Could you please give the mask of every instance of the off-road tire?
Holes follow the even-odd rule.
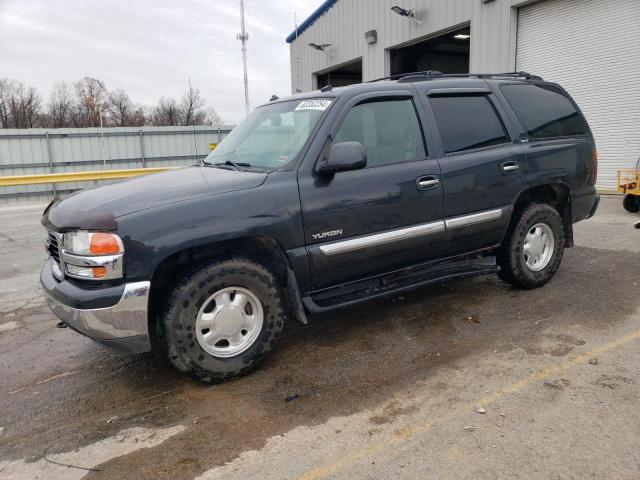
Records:
[[[243,258],[234,258],[208,264],[192,271],[178,283],[171,293],[160,321],[160,343],[171,364],[180,371],[190,375],[200,381],[207,383],[219,383],[248,373],[256,368],[273,350],[283,329],[285,316],[282,304],[281,292],[273,275],[263,266]],[[252,345],[246,350],[233,357],[224,358],[216,357],[203,350],[196,337],[195,328],[196,317],[204,302],[216,291],[232,286],[246,288],[255,294],[261,302],[264,313],[264,319],[260,333]]]
[[[548,204],[530,204],[523,209],[513,221],[502,245],[497,252],[497,262],[501,269],[498,274],[501,279],[508,283],[519,288],[531,289],[539,287],[547,283],[553,276],[559,268],[564,251],[565,237],[562,219],[557,210]],[[548,264],[541,271],[534,271],[529,268],[525,260],[523,252],[526,235],[532,227],[539,223],[546,223],[551,229],[554,236],[554,251]]]
[[[623,200],[623,206],[625,210],[632,213],[636,213],[640,211],[640,197],[635,195],[626,194]]]

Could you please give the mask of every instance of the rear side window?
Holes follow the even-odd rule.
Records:
[[[426,153],[420,125],[412,99],[377,99],[354,106],[346,116],[335,137],[334,143],[349,141],[358,141],[364,146],[367,156],[367,167],[371,167],[408,162],[426,158]]]
[[[431,97],[430,101],[433,108],[444,148],[445,153],[450,153],[501,144],[509,141],[508,137],[500,120],[493,106],[485,95],[467,96],[458,96],[443,96]]]
[[[561,90],[551,85],[505,85],[500,88],[510,104],[530,137],[535,139],[539,139],[583,135],[588,134],[588,128],[583,118],[572,103]]]

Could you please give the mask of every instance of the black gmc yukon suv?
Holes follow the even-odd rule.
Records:
[[[83,191],[49,205],[43,216],[50,256],[41,274],[42,289],[53,312],[69,327],[105,345],[130,353],[159,350],[180,370],[206,382],[221,381],[253,370],[273,349],[288,319],[307,323],[307,313],[322,312],[452,278],[494,273],[518,288],[537,288],[547,283],[559,268],[564,248],[573,246],[572,224],[593,215],[599,203],[595,188],[597,165],[595,142],[582,113],[564,89],[524,72],[490,75],[447,75],[425,71],[342,88],[331,88],[272,101],[256,109],[201,164]]]

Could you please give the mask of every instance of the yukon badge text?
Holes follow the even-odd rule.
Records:
[[[340,229],[336,229],[336,230],[329,231],[313,234],[312,235],[315,240],[319,240],[325,238],[333,237],[342,235],[344,230]]]

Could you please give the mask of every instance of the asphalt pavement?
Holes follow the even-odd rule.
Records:
[[[207,387],[180,375],[151,354],[127,356],[110,351],[67,329],[58,329],[39,292],[38,275],[44,259],[44,231],[38,222],[44,205],[17,205],[0,207],[0,477],[4,479],[308,479],[636,479],[640,477],[640,231],[631,227],[640,217],[623,211],[620,196],[604,197],[596,217],[575,226],[576,248],[567,250],[559,273],[546,287],[531,291],[514,290],[494,276],[455,281],[313,318],[309,326],[289,325],[276,353],[255,374],[224,384]]]

